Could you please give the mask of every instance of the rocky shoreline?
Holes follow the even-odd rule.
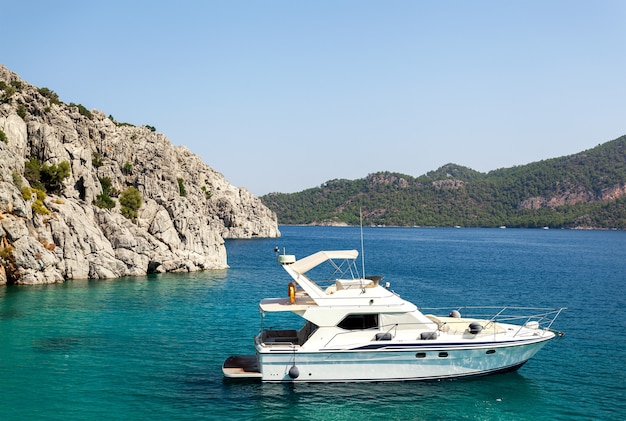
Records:
[[[276,215],[246,189],[233,186],[221,175],[184,147],[174,146],[167,138],[150,127],[121,124],[97,110],[88,111],[79,105],[62,103],[49,89],[35,87],[21,80],[18,75],[0,65],[0,204],[0,284],[37,284],[59,282],[69,279],[108,278],[156,273],[228,268],[224,238],[280,237]],[[69,164],[68,174],[56,188],[44,191],[32,182],[32,162],[51,172]],[[138,190],[138,208],[127,214],[122,197],[130,188]]]

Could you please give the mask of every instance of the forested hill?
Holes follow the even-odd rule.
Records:
[[[399,173],[379,172],[357,180],[334,179],[318,187],[291,194],[272,193],[259,198],[271,209],[277,213],[279,224],[357,225],[361,209],[364,225],[412,226],[517,227],[589,228],[626,229],[626,135],[614,140],[576,154],[509,168],[495,170],[485,174],[456,164],[448,164],[417,178]]]

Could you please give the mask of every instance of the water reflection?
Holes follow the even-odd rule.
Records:
[[[223,382],[223,389],[234,410],[242,413],[258,414],[263,419],[322,419],[326,420],[369,419],[441,419],[443,408],[449,408],[461,404],[466,406],[463,411],[468,419],[484,419],[497,418],[504,413],[518,419],[527,419],[528,405],[540,407],[545,404],[539,385],[517,372],[471,379],[418,382],[340,383],[313,383],[275,384],[246,381],[242,382],[229,380]]]
[[[80,348],[86,347],[87,348],[96,348],[102,346],[103,338],[96,336],[68,336],[64,337],[51,337],[33,340],[33,347],[36,352],[66,352]]]

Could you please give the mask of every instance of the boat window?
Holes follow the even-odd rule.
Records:
[[[487,349],[486,354],[494,354],[496,351],[492,349],[493,350],[488,350]]]
[[[441,357],[448,357],[448,353],[446,352],[439,352],[438,356]]]
[[[348,330],[360,330],[374,328],[378,328],[378,314],[352,314],[345,317],[337,326],[343,329]]]
[[[415,354],[416,358],[424,358],[426,357],[426,353],[424,352],[419,352]]]

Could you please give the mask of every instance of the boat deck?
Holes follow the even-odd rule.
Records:
[[[470,325],[474,322],[480,324],[482,327],[482,331],[478,334],[482,336],[488,335],[501,334],[508,332],[501,324],[489,320],[472,318],[461,318],[437,316],[430,314],[426,314],[425,316],[437,324],[439,330],[452,335],[463,335],[469,332]]]
[[[261,378],[262,376],[260,369],[258,365],[258,360],[256,355],[241,355],[239,356],[231,356],[226,359],[223,365],[222,370],[225,377],[236,378]]]

